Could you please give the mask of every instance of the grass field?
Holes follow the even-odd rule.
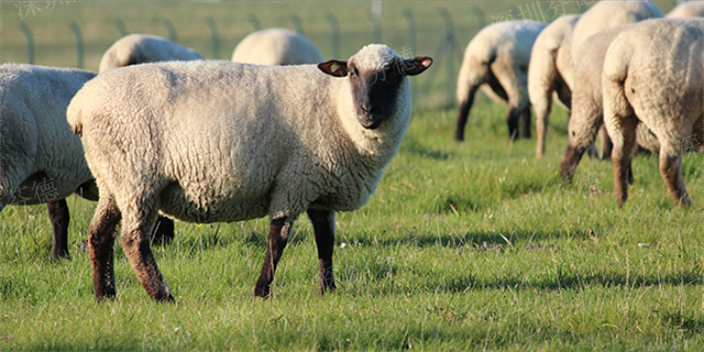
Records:
[[[535,160],[535,139],[508,144],[503,107],[479,98],[471,114],[464,144],[451,141],[456,110],[444,108],[444,66],[437,66],[436,93],[417,108],[403,144],[370,202],[359,211],[338,214],[335,256],[336,294],[317,296],[317,254],[309,220],[300,218],[277,271],[273,297],[268,301],[254,300],[252,291],[265,255],[267,219],[231,224],[200,225],[177,223],[174,244],[154,249],[160,268],[175,294],[176,304],[156,304],[147,297],[118,245],[115,265],[118,299],[100,304],[95,303],[88,254],[80,249],[96,204],[69,197],[72,221],[69,233],[71,260],[50,261],[51,230],[44,206],[6,208],[0,215],[0,350],[659,350],[704,350],[704,249],[702,245],[704,194],[704,155],[687,153],[682,171],[694,205],[688,209],[674,208],[657,169],[657,155],[639,155],[634,162],[635,183],[629,190],[630,197],[624,209],[616,206],[610,162],[583,159],[572,185],[563,186],[557,172],[566,141],[565,111],[555,111],[545,159]],[[252,30],[246,15],[256,12],[264,27],[287,21],[290,11],[297,10],[310,34],[327,31],[325,19],[303,14],[339,11],[342,30],[355,28],[354,11],[368,11],[368,3],[277,3],[278,12],[253,3],[221,4],[70,3],[26,19],[39,43],[39,32],[61,27],[81,18],[87,49],[90,25],[106,45],[120,37],[112,22],[120,16],[131,30],[167,14],[178,25],[188,18],[217,17],[222,37],[231,29],[231,39]],[[444,29],[435,3],[384,3],[385,36],[404,38],[405,23],[392,15],[407,6],[415,12],[420,27]],[[2,60],[20,62],[26,53],[21,34],[7,34],[20,24],[11,4],[3,3]],[[38,65],[73,65],[75,46],[67,42],[36,56]],[[475,26],[476,17],[462,13],[462,3],[443,3],[454,17],[456,28]],[[366,17],[355,40],[343,40],[343,53],[352,54],[371,34]],[[209,36],[206,26],[188,43],[189,30],[178,30],[185,43],[208,54],[208,46],[196,46],[198,36]],[[481,6],[488,17],[518,4],[463,3]],[[100,55],[86,53],[86,66],[95,70]],[[421,21],[423,10],[439,19]],[[463,47],[472,34],[464,34],[458,40]],[[320,42],[324,55],[329,58],[329,48]],[[228,10],[237,21],[226,21]],[[158,28],[166,34],[158,20],[151,28]],[[672,3],[659,3],[664,11]],[[426,45],[435,50],[437,40]]]

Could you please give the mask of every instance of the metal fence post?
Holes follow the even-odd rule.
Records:
[[[84,49],[81,29],[75,21],[71,23],[71,28],[73,31],[76,38],[77,58],[77,68],[84,68],[83,56],[84,54]]]
[[[326,18],[330,24],[331,28],[332,52],[333,53],[332,57],[339,59],[340,57],[340,29],[339,24],[336,18],[331,12],[326,13]]]
[[[211,17],[207,17],[207,23],[211,32],[212,50],[212,55],[213,59],[220,59],[220,46],[219,33],[216,21]]]
[[[26,22],[21,22],[20,24],[20,28],[23,33],[25,36],[27,41],[28,59],[28,63],[30,64],[34,64],[34,46],[33,37],[32,33],[30,29],[25,23]]]
[[[124,36],[122,37],[129,35],[129,32],[126,27],[122,20],[117,20],[116,25],[118,29],[120,32],[121,36]]]
[[[409,47],[408,52],[409,55],[413,55],[413,51],[417,51],[416,44],[416,23],[413,15],[410,9],[406,8],[403,12],[403,15],[407,22],[408,30],[408,43]],[[417,100],[417,86],[415,78],[409,80],[411,86],[412,100],[415,101]]]
[[[381,43],[381,31],[380,18],[374,15],[370,15],[370,19],[372,23],[373,31],[373,43]]]
[[[304,35],[303,25],[301,20],[299,16],[295,13],[290,16],[290,19],[293,23],[295,27],[297,32],[302,35]]]
[[[163,23],[169,35],[170,40],[174,42],[177,42],[177,32],[175,27],[171,21],[167,18],[163,20]]]
[[[252,14],[250,14],[248,19],[254,28],[255,31],[258,31],[262,29],[261,24],[256,15]]]
[[[477,19],[477,23],[480,29],[485,27],[486,25],[486,16],[483,10],[477,6],[475,4],[472,8],[472,12],[473,12]]]
[[[453,60],[455,51],[454,44],[454,28],[452,18],[450,14],[446,8],[441,8],[440,13],[445,22],[446,29],[445,38],[447,53],[446,65],[447,75],[446,85],[447,95],[447,102],[448,106],[452,106],[454,103],[454,60]]]

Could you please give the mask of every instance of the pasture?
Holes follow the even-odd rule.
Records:
[[[269,220],[204,225],[177,223],[174,244],[154,247],[156,259],[174,294],[175,304],[157,304],[147,297],[117,243],[115,265],[118,299],[95,304],[89,257],[82,246],[96,204],[73,196],[68,201],[72,217],[69,232],[70,260],[50,261],[51,231],[45,206],[9,207],[0,212],[0,350],[600,350],[704,350],[704,249],[702,245],[704,194],[704,155],[692,152],[686,154],[682,172],[693,202],[690,208],[675,208],[658,171],[656,155],[640,154],[633,163],[636,183],[629,188],[629,200],[622,209],[616,204],[611,163],[584,158],[570,186],[562,183],[557,170],[566,144],[567,113],[556,107],[551,120],[546,159],[535,159],[535,138],[508,143],[505,120],[506,108],[480,97],[471,112],[464,143],[452,140],[457,109],[447,97],[446,86],[454,84],[448,65],[457,73],[463,49],[481,25],[475,7],[484,12],[486,23],[509,10],[517,20],[523,3],[444,3],[390,2],[383,5],[381,39],[399,52],[410,47],[413,55],[437,56],[446,32],[441,7],[453,17],[455,47],[452,61],[441,55],[425,76],[412,83],[419,90],[409,131],[372,199],[359,211],[338,214],[334,260],[338,291],[320,298],[317,293],[317,253],[310,221],[300,218],[278,268],[272,296],[269,300],[254,299],[252,291],[264,257]],[[27,49],[20,23],[32,28],[37,65],[76,66],[76,43],[69,25],[74,22],[82,27],[85,69],[96,70],[103,51],[121,35],[115,24],[119,18],[130,31],[169,36],[162,20],[168,17],[178,30],[178,42],[213,58],[207,19],[211,16],[218,25],[221,59],[228,59],[237,42],[253,29],[248,17],[254,12],[262,27],[293,27],[291,13],[299,15],[306,35],[331,59],[332,47],[326,13],[335,13],[340,24],[340,58],[346,58],[374,37],[367,3],[328,2],[236,3],[57,3],[54,7],[20,19],[14,3],[2,3],[2,62],[27,62]],[[417,47],[408,46],[404,10],[413,12],[417,25]],[[567,13],[580,11],[577,2],[567,4]],[[666,12],[675,5],[670,1],[657,4]]]

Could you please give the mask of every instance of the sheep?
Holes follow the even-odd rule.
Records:
[[[272,28],[255,32],[248,35],[238,44],[233,53],[232,62],[248,63],[260,65],[290,65],[313,64],[323,62],[323,56],[317,47],[303,35],[287,29],[281,28]]]
[[[675,205],[689,206],[691,202],[680,168],[682,162],[683,144],[696,142],[701,151],[704,143],[704,130],[702,74],[703,66],[702,55],[704,36],[704,18],[671,18],[645,21],[625,30],[614,39],[606,54],[603,71],[604,121],[614,144],[612,155],[616,198],[621,207],[628,199],[626,169],[636,145],[636,125],[641,122],[656,135],[660,145],[659,154],[659,169]]]
[[[624,24],[598,33],[588,38],[583,44],[575,57],[573,70],[575,82],[572,98],[572,114],[568,126],[568,143],[563,155],[561,166],[561,174],[567,181],[571,181],[578,165],[585,151],[592,146],[598,133],[603,125],[603,104],[601,75],[607,49],[617,35],[623,31],[633,26],[633,24]],[[649,135],[647,128],[639,125],[639,144],[650,150],[657,150],[659,146],[656,139]]]
[[[70,216],[65,198],[75,192],[90,199],[97,200],[96,188],[90,186],[93,178],[83,156],[83,150],[80,139],[72,134],[66,119],[66,110],[72,97],[86,82],[97,75],[93,72],[76,69],[53,68],[21,64],[7,64],[0,67],[0,212],[6,205],[21,205],[46,204],[53,232],[53,242],[52,257],[57,258],[68,256],[67,234]]]
[[[115,42],[104,54],[99,65],[99,72],[103,72],[107,69],[145,63],[179,60],[187,61],[192,60],[204,60],[203,56],[194,49],[187,48],[159,36],[142,34],[132,34],[124,37]]]
[[[597,3],[582,15],[574,28],[571,41],[572,45],[571,50],[572,57],[574,58],[582,42],[592,35],[607,29],[623,24],[638,22],[647,19],[665,17],[657,5],[650,1],[640,1],[602,1]]]
[[[158,210],[181,221],[203,223],[239,221],[269,216],[270,226],[266,256],[253,294],[259,298],[269,295],[276,268],[295,220],[305,211],[312,221],[319,253],[319,294],[335,288],[332,266],[335,212],[355,210],[364,205],[374,191],[386,166],[397,152],[411,118],[410,90],[406,76],[420,74],[433,64],[430,57],[403,58],[385,45],[373,44],[364,47],[347,61],[331,60],[317,65],[285,66],[261,66],[220,61],[157,63],[107,71],[88,83],[73,99],[68,109],[67,118],[75,133],[81,135],[87,161],[96,178],[101,197],[89,230],[89,246],[96,297],[100,299],[115,296],[112,247],[118,224],[122,222],[121,245],[144,289],[155,301],[174,300],[156,264],[144,231],[154,222]]]
[[[528,72],[528,91],[531,105],[535,108],[536,116],[537,144],[536,156],[540,158],[545,156],[545,148],[547,128],[551,109],[553,92],[557,95],[559,101],[567,111],[571,108],[572,62],[569,43],[574,27],[581,15],[564,15],[554,21],[543,30],[537,37],[533,46]]]
[[[457,96],[459,108],[455,137],[455,141],[464,141],[464,128],[477,90],[480,86],[484,92],[497,102],[508,102],[509,110],[507,120],[510,139],[518,138],[518,122],[519,116],[523,116],[523,134],[524,138],[530,138],[530,121],[531,117],[527,87],[527,74],[531,53],[531,49],[539,33],[545,28],[546,24],[533,21],[508,21],[493,24],[484,28],[471,40],[466,49],[458,78],[457,89]]]
[[[704,17],[704,3],[701,1],[692,1],[688,2],[685,2],[677,6],[665,16],[668,18],[691,17]]]

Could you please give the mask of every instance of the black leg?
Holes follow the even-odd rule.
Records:
[[[293,221],[283,218],[270,220],[270,229],[268,237],[268,244],[264,263],[258,280],[254,290],[255,297],[268,297],[271,289],[271,285],[273,281],[277,265],[282,255],[292,228]]]
[[[313,225],[316,238],[316,242],[318,250],[319,266],[319,283],[318,292],[322,295],[328,290],[335,290],[336,286],[334,281],[333,270],[333,263],[332,258],[334,246],[335,220],[335,212],[331,211],[315,210],[308,210],[308,214]]]
[[[152,238],[152,244],[169,244],[173,241],[174,237],[174,220],[161,216],[159,216],[156,223],[153,233]]]
[[[69,256],[68,245],[68,239],[67,241],[69,223],[70,219],[69,210],[65,198],[57,201],[49,203],[46,203],[49,217],[53,231],[53,242],[52,257],[55,259],[67,257]]]
[[[116,294],[116,289],[114,271],[114,251],[113,246],[121,219],[121,214],[116,205],[113,198],[109,195],[104,195],[100,199],[88,232],[89,239],[88,244],[89,254],[92,266],[93,279],[96,298],[100,300],[106,298],[114,298]]]

